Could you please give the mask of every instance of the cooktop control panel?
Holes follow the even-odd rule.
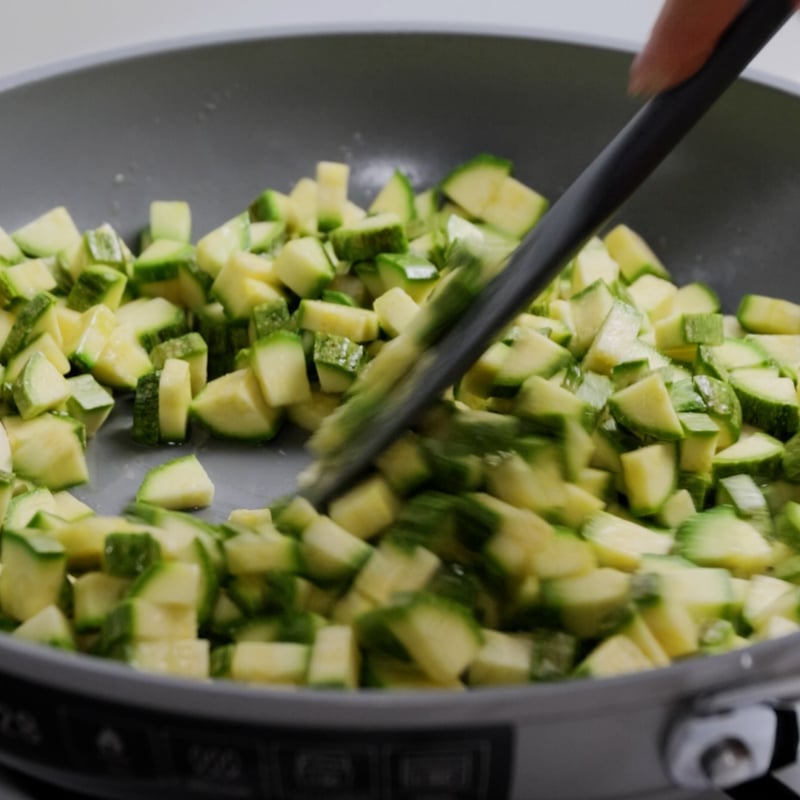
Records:
[[[472,727],[460,729],[406,729],[386,731],[336,730],[334,720],[322,720],[315,729],[247,725],[184,715],[154,714],[129,704],[103,703],[23,681],[15,677],[0,676],[0,762],[67,788],[112,798],[238,798],[264,798],[268,800],[391,800],[501,800],[509,795],[512,743],[510,727]]]

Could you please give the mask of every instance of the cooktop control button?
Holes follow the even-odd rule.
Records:
[[[0,750],[26,759],[61,765],[65,762],[64,750],[55,709],[57,704],[51,692],[0,672]]]
[[[277,762],[280,779],[279,797],[286,800],[305,800],[323,797],[327,800],[368,800],[377,794],[376,768],[379,755],[375,748],[359,746],[349,749],[345,746],[320,744],[319,746],[273,747],[273,753]]]
[[[81,771],[117,777],[148,778],[155,777],[158,773],[153,744],[148,726],[139,724],[113,715],[96,714],[70,709],[65,710],[63,717],[65,730],[65,740],[74,764]]]
[[[55,721],[45,717],[43,710],[18,697],[16,700],[8,699],[0,699],[0,748],[27,758],[61,761],[60,738],[54,725]]]
[[[489,758],[489,746],[480,742],[460,741],[451,745],[441,744],[424,747],[409,746],[397,749],[390,756],[392,776],[392,800],[410,800],[423,797],[427,800],[488,800]]]
[[[205,792],[214,797],[262,797],[262,777],[258,766],[263,759],[257,746],[248,741],[218,737],[204,737],[196,731],[170,730],[169,735],[170,752],[174,777],[189,788],[198,792]]]

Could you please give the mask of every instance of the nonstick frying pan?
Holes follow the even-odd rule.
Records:
[[[800,643],[794,635],[750,649],[625,678],[450,694],[294,692],[258,690],[226,684],[202,685],[137,673],[120,665],[4,640],[0,642],[0,761],[65,786],[112,798],[235,797],[438,800],[485,798],[576,800],[672,797],[674,781],[700,787],[709,775],[738,781],[794,758],[797,725],[789,704],[800,692],[791,680],[800,666]],[[599,48],[480,33],[372,31],[249,36],[182,46],[11,80],[0,94],[0,224],[10,230],[56,204],[65,204],[83,228],[107,220],[133,239],[152,199],[183,198],[191,202],[197,233],[233,216],[267,184],[284,190],[322,159],[348,160],[353,166],[352,195],[365,202],[397,165],[421,188],[478,151],[511,157],[520,178],[554,199],[636,109],[623,92],[630,55]],[[738,83],[623,210],[622,217],[654,245],[679,281],[698,279],[714,285],[730,311],[744,291],[800,298],[800,277],[796,271],[800,198],[800,100],[788,92],[744,81]],[[301,437],[289,434],[268,447],[250,449],[198,442],[218,488],[220,516],[235,506],[261,504],[291,489],[298,469],[306,462]],[[91,464],[94,484],[82,493],[100,510],[115,514],[132,496],[144,467],[165,456],[131,446],[120,414],[95,444]],[[722,725],[739,716],[712,712],[741,707],[736,747]],[[716,696],[722,689],[752,687],[752,696]]]

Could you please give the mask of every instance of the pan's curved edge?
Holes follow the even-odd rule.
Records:
[[[173,51],[187,50],[210,46],[274,39],[361,34],[450,34],[537,40],[633,53],[639,48],[636,42],[620,37],[568,33],[556,29],[502,25],[482,25],[449,21],[401,22],[384,21],[359,23],[324,23],[284,26],[260,26],[254,29],[242,29],[169,38],[87,53],[59,60],[39,66],[21,70],[0,78],[0,92],[66,74],[117,62]],[[795,95],[800,95],[800,80],[773,74],[767,70],[751,67],[744,72],[746,79]]]

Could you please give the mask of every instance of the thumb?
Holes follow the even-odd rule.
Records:
[[[644,48],[631,67],[629,90],[632,94],[651,95],[669,88],[688,78],[700,68],[710,55],[720,37],[744,6],[746,0],[666,0],[652,30]]]

